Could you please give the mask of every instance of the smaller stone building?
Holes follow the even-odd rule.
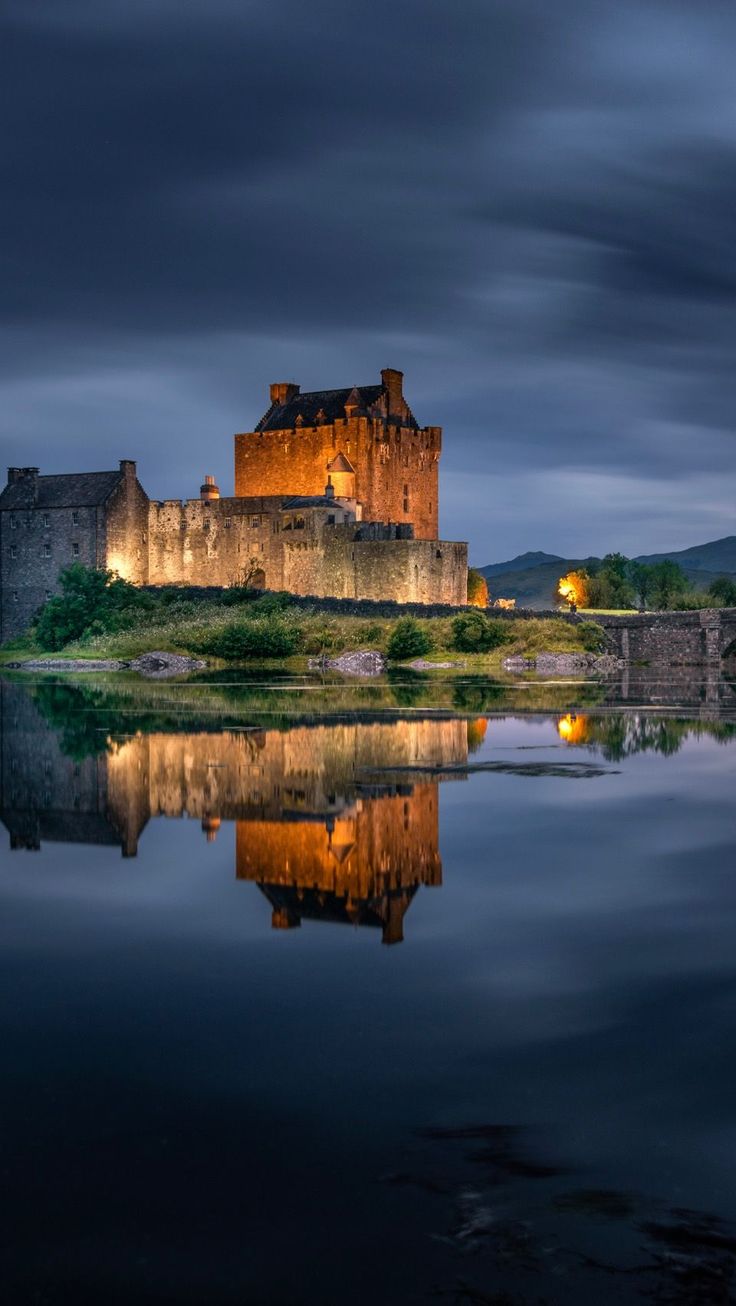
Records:
[[[122,459],[118,470],[91,473],[40,475],[38,467],[8,468],[8,483],[0,495],[0,639],[5,640],[24,631],[42,604],[58,590],[58,574],[75,561],[87,566],[109,568],[140,584],[148,580],[148,498],[137,479],[135,462]]]

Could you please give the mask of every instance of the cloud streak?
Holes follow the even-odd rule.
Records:
[[[0,148],[4,182],[0,308],[0,433],[8,461],[38,462],[51,471],[137,456],[151,494],[193,494],[204,470],[231,484],[231,432],[251,426],[265,408],[268,381],[293,375],[305,388],[370,382],[383,365],[401,366],[419,419],[445,426],[445,533],[462,538],[472,521],[473,552],[481,563],[530,546],[589,552],[636,540],[636,550],[684,545],[733,529],[719,493],[734,467],[736,101],[731,62],[736,20],[732,5],[623,0],[616,6],[586,1],[487,0],[320,3],[319,12],[290,0],[210,3],[5,3],[0,73],[9,110]],[[683,500],[683,484],[711,485],[713,491]],[[476,471],[486,476],[482,506],[473,499]]]

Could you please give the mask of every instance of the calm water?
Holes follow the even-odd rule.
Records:
[[[3,1214],[0,1300],[29,1303],[453,1303],[728,1302],[736,1300],[736,692],[728,682],[496,686],[478,679],[441,683],[405,676],[370,686],[225,677],[189,684],[3,682],[0,1023]]]

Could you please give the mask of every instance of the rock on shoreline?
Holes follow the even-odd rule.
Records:
[[[534,671],[541,675],[560,675],[583,674],[594,672],[601,674],[609,674],[623,668],[626,664],[623,660],[609,654],[600,655],[591,653],[540,653],[536,657],[528,658],[518,655],[506,658],[503,662],[504,670],[515,672]]]
[[[22,662],[5,664],[5,668],[27,671],[58,672],[103,672],[131,670],[149,678],[163,678],[196,670],[203,669],[206,665],[205,661],[163,651],[156,651],[143,654],[132,660],[108,659],[71,659],[53,658],[31,659]]]
[[[360,651],[345,653],[333,658],[325,656],[309,659],[308,666],[310,670],[335,670],[347,675],[366,676],[376,676],[382,674],[386,668],[386,659],[382,653],[374,650],[360,650]]]

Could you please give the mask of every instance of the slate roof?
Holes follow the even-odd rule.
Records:
[[[294,429],[299,417],[304,425],[312,426],[345,418],[345,405],[354,393],[360,398],[359,412],[366,411],[379,400],[385,392],[383,384],[299,393],[286,404],[273,404],[256,426],[256,431],[264,431]],[[318,423],[317,418],[320,413],[324,415]],[[412,424],[416,425],[412,417]]]
[[[317,495],[315,496],[295,496],[283,501],[281,506],[283,511],[299,508],[310,508],[323,507],[334,510],[337,502],[336,497],[330,497]],[[340,507],[339,502],[336,506]]]
[[[119,470],[74,474],[40,475],[33,481],[25,479],[14,482],[6,486],[0,495],[0,509],[7,510],[30,508],[92,507],[104,503],[125,475]]]

